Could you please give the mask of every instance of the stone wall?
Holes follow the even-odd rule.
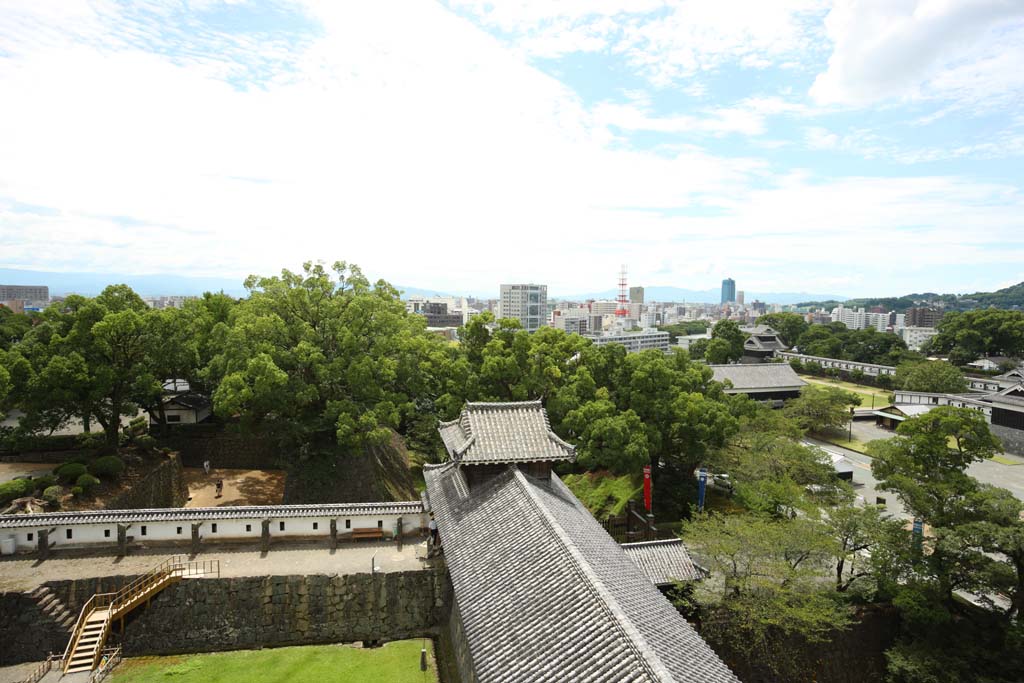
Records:
[[[134,482],[129,489],[112,498],[106,505],[107,509],[115,510],[181,507],[188,502],[188,487],[185,481],[181,461],[178,455],[172,453],[138,481]]]
[[[50,652],[63,652],[67,644],[69,631],[51,614],[45,612],[38,601],[27,593],[0,593],[0,666],[44,660]]]
[[[279,576],[184,580],[164,590],[146,607],[141,607],[129,616],[123,643],[127,656],[160,655],[260,647],[374,640],[383,641],[436,635],[449,610],[450,589],[444,568],[418,571],[370,574]],[[47,584],[71,609],[78,609],[97,590],[114,590],[132,577],[107,577],[103,579],[52,582]]]
[[[1024,455],[1024,430],[1015,429],[999,425],[990,424],[990,429],[994,435],[998,437],[1001,441],[1005,452],[1018,455]]]
[[[154,429],[153,434],[160,444],[178,452],[185,467],[202,467],[204,461],[209,460],[213,468],[242,469],[279,469],[282,464],[279,449],[270,437],[229,432],[219,425],[196,424],[171,427],[166,435]]]

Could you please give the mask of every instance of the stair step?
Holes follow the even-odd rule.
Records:
[[[49,587],[45,586],[39,586],[29,593],[30,597],[37,599],[48,594],[52,593]]]
[[[66,673],[69,674],[84,672],[88,672],[92,671],[91,662],[89,665],[74,667],[67,669]]]

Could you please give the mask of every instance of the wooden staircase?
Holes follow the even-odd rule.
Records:
[[[141,604],[147,604],[152,597],[168,586],[185,578],[197,578],[205,576],[219,576],[219,560],[187,561],[182,556],[175,556],[165,561],[146,574],[134,580],[115,593],[94,594],[83,607],[74,628],[63,658],[63,670],[65,674],[94,671],[99,664],[113,622],[118,619],[123,620],[126,615]]]

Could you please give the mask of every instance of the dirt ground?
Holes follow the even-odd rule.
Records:
[[[208,476],[202,468],[184,468],[184,474],[189,489],[190,499],[185,507],[207,507],[257,505],[278,505],[283,503],[285,471],[270,470],[212,469]],[[223,494],[220,498],[216,497],[215,483],[219,480],[224,480]]]
[[[30,475],[34,478],[51,473],[55,465],[42,463],[0,463],[0,483],[13,480],[15,477],[23,475]]]

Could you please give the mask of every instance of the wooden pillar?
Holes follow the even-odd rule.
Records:
[[[38,531],[37,547],[40,560],[48,560],[50,547],[49,540],[49,534],[50,530],[46,529],[42,529]]]
[[[338,542],[337,541],[337,519],[330,519],[330,526],[331,546],[332,550],[337,549]]]
[[[265,553],[269,552],[270,542],[270,528],[271,520],[263,520],[262,523],[261,546],[261,551]]]
[[[201,547],[201,542],[200,529],[203,523],[201,522],[191,524],[191,550],[193,555],[198,555]]]
[[[131,525],[125,525],[117,524],[117,533],[118,555],[122,557],[127,555],[127,531]]]
[[[403,518],[399,515],[397,522],[396,533],[399,551],[402,547],[403,527]]]

